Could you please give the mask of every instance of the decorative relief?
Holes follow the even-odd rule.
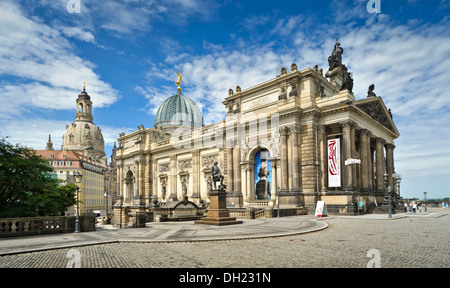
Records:
[[[192,168],[192,159],[187,159],[189,160],[182,160],[178,162],[178,166],[181,170],[188,169]]]
[[[295,82],[291,83],[291,90],[289,94],[289,97],[297,96],[297,84],[298,83]]]
[[[159,172],[169,172],[170,170],[170,164],[168,163],[164,164],[160,164],[159,167]]]
[[[373,119],[393,132],[395,132],[395,130],[390,121],[382,106],[382,104],[378,101],[373,101],[373,102],[358,104],[357,107],[364,111],[366,113]]]
[[[287,126],[281,126],[279,129],[279,134],[282,136],[288,136],[289,134],[289,127]]]
[[[208,156],[203,156],[202,159],[202,166],[204,167],[208,167],[208,168],[212,166],[215,161],[218,161],[218,155],[210,155]]]

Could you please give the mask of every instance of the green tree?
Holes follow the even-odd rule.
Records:
[[[75,185],[58,186],[58,181],[50,176],[53,169],[46,160],[37,155],[34,150],[22,146],[18,144],[14,145],[7,142],[5,137],[0,137],[0,217],[17,217],[51,215],[59,215],[63,213],[67,207],[75,203],[74,197]]]

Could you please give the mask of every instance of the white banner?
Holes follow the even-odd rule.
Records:
[[[331,187],[340,187],[341,185],[341,180],[340,147],[340,139],[336,138],[337,139],[328,140],[328,186]]]

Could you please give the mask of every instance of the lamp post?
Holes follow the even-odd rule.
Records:
[[[397,186],[397,192],[399,198],[400,196],[400,188],[401,178],[402,180],[401,175],[397,174],[397,180],[396,178]]]
[[[423,192],[425,200],[425,212],[427,212],[427,199],[426,201],[427,192]]]
[[[77,170],[76,174],[74,174],[75,182],[77,186],[77,190],[76,188],[77,194],[77,209],[75,225],[75,233],[79,233],[80,231],[79,214],[79,185],[81,184],[82,176]]]
[[[280,187],[277,187],[277,216],[279,219],[280,215],[279,202],[279,193]]]
[[[384,177],[384,179],[387,186],[387,188],[386,190],[388,194],[388,212],[389,210],[388,218],[392,218],[391,201],[391,188],[389,184],[388,186],[388,176],[385,172]]]
[[[106,191],[104,194],[106,202],[105,200],[105,212],[106,210],[105,214],[104,223],[107,223],[108,207],[108,194]]]

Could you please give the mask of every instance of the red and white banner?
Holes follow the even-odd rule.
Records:
[[[331,187],[339,187],[341,186],[341,182],[340,151],[340,139],[336,139],[328,140],[328,186]]]

